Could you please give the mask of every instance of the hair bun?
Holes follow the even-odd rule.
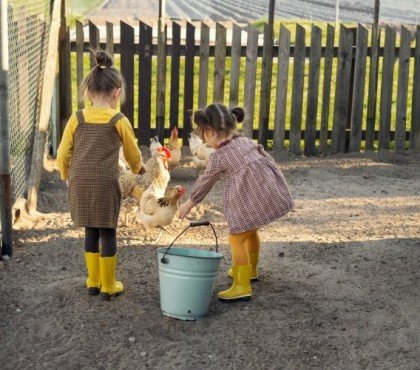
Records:
[[[106,51],[100,50],[96,50],[95,52],[94,50],[94,55],[96,62],[99,67],[109,68],[113,66],[113,59]]]
[[[194,112],[194,117],[193,115],[194,120],[194,124],[195,123],[198,125],[209,125],[210,123],[210,119],[206,112],[203,110],[198,110]]]
[[[245,116],[245,112],[243,108],[239,107],[235,107],[231,109],[232,116],[233,115],[236,119],[236,120],[238,123],[243,122]]]

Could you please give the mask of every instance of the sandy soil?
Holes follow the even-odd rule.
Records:
[[[209,314],[203,321],[185,322],[163,316],[160,311],[156,246],[149,243],[157,233],[143,231],[133,219],[131,226],[118,228],[120,261],[118,275],[126,286],[126,293],[112,303],[85,295],[82,230],[73,228],[70,221],[65,187],[60,181],[53,162],[47,163],[40,195],[39,209],[45,215],[36,221],[34,228],[25,230],[23,222],[17,223],[15,255],[11,260],[0,262],[0,356],[3,369],[54,368],[79,369],[83,368],[132,369],[144,368],[167,369],[226,369],[253,368],[288,369],[419,369],[420,359],[419,333],[420,291],[420,155],[397,155],[384,153],[307,159],[286,154],[276,155],[297,201],[296,211],[262,230],[261,279],[253,284],[253,298],[250,302],[224,303],[213,297]],[[215,286],[216,292],[228,286],[231,280],[224,274],[230,264],[225,223],[221,211],[220,183],[191,215],[192,219],[209,218],[214,224],[221,239],[221,251],[225,255]],[[211,231],[205,228],[192,230],[179,244],[208,249],[213,243]],[[190,186],[195,179],[195,171],[187,160],[182,167],[173,172],[172,182]],[[176,221],[159,243],[166,246],[187,223]]]

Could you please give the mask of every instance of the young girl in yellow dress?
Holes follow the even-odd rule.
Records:
[[[116,230],[120,208],[121,196],[118,179],[118,163],[119,151],[122,144],[125,158],[133,173],[143,172],[142,160],[130,122],[124,115],[116,110],[119,101],[124,99],[124,82],[122,76],[113,66],[112,56],[103,51],[95,51],[94,55],[97,65],[93,67],[80,86],[81,95],[91,101],[91,106],[73,114],[66,125],[58,151],[57,157],[61,178],[69,184],[69,200],[72,220],[76,226],[85,228],[85,259],[88,276],[86,282],[88,295],[101,295],[104,299],[109,300],[124,292],[124,285],[115,279],[117,253]]]

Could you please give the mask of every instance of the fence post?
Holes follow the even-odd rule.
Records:
[[[1,0],[0,5],[0,48],[1,52],[0,57],[0,205],[1,227],[2,236],[1,245],[1,250],[0,259],[4,256],[10,257],[12,254],[13,236],[12,229],[12,191],[11,184],[10,145],[9,99],[8,80],[9,60],[8,45],[7,3],[7,0]]]
[[[41,178],[47,133],[48,129],[51,110],[52,97],[58,52],[58,36],[60,24],[61,4],[61,0],[55,0],[53,6],[52,17],[50,27],[50,33],[48,43],[47,55],[45,65],[45,69],[42,86],[41,97],[39,121],[36,129],[34,141],[34,146],[32,155],[31,168],[28,185],[28,198],[26,206],[30,214],[36,213],[38,190]]]
[[[415,36],[416,41],[415,52],[414,78],[413,88],[412,107],[412,120],[411,127],[410,148],[420,151],[420,26],[417,26]]]
[[[59,118],[57,130],[57,144],[59,143],[67,121],[71,114],[72,110],[72,101],[71,78],[71,61],[70,59],[71,55],[69,29],[66,17],[67,0],[61,0],[61,21],[59,37],[59,103]]]

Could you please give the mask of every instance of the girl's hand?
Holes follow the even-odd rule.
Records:
[[[66,186],[69,187],[69,180],[67,180],[69,179],[65,180]]]
[[[188,201],[184,203],[179,207],[178,216],[180,219],[184,219],[188,214],[193,207],[194,207],[194,203],[189,199]]]

